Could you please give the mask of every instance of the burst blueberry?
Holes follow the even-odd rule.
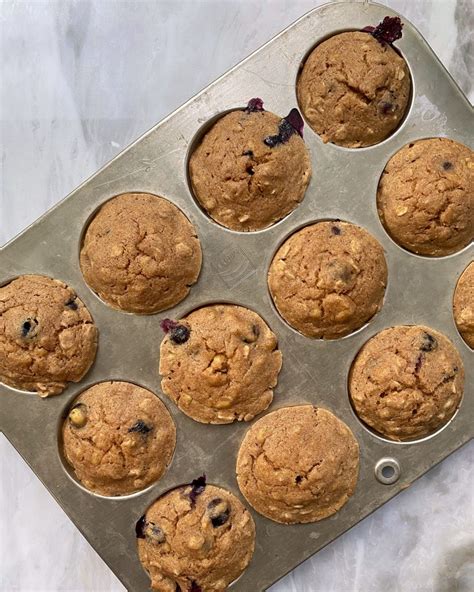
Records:
[[[402,32],[403,24],[399,17],[387,17],[375,27],[371,26],[366,27],[361,31],[369,33],[383,45],[386,43],[390,45],[402,37]]]
[[[35,318],[28,318],[22,323],[21,328],[21,336],[24,338],[31,338],[35,336],[37,332],[38,322]]]
[[[140,433],[145,435],[152,431],[153,428],[145,423],[144,421],[140,419],[131,427],[128,430],[129,433],[134,433],[132,432]]]
[[[260,112],[264,111],[264,105],[263,100],[257,97],[258,98],[254,98],[250,99],[245,110],[245,111],[249,113],[254,112]]]
[[[136,536],[138,538],[145,539],[145,535],[146,519],[144,515],[137,521],[135,528]]]
[[[229,518],[230,512],[229,504],[224,500],[220,498],[215,498],[210,501],[207,507],[207,512],[212,524],[214,528],[220,527],[227,522]]]
[[[78,308],[78,306],[76,302],[75,301],[76,297],[72,298],[65,303],[65,306],[71,309],[72,310],[77,310]]]
[[[428,333],[424,333],[423,335],[422,342],[420,348],[421,351],[426,352],[430,352],[436,349],[438,345],[437,341],[433,336]]]
[[[191,490],[188,495],[191,502],[191,506],[194,507],[196,503],[197,497],[204,492],[206,485],[206,475],[204,474],[191,482]]]
[[[277,135],[269,136],[264,139],[264,143],[271,148],[275,147],[280,144],[286,143],[290,139],[292,135],[296,133],[303,137],[303,132],[304,122],[298,110],[294,108],[290,112],[286,117],[282,119],[279,125]]]

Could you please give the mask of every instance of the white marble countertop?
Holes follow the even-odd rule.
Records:
[[[151,126],[305,12],[324,2],[312,0],[88,0],[78,1],[4,0],[0,3],[1,141],[0,245],[13,237]],[[275,592],[470,592],[474,591],[474,549],[473,442],[449,457],[399,496],[294,571],[271,589]],[[1,592],[58,591],[104,592],[124,589],[4,437],[0,433],[0,588]],[[413,21],[472,102],[474,41],[468,35],[474,28],[474,14],[470,0],[391,0],[385,2]]]

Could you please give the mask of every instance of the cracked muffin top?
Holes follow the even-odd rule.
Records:
[[[398,244],[412,252],[428,256],[444,256],[458,251],[474,240],[474,152],[467,146],[446,138],[431,138],[408,143],[389,160],[380,179],[377,196],[379,216],[387,231]]]
[[[200,422],[217,424],[230,423],[237,420],[249,421],[268,407],[273,400],[273,389],[276,385],[282,362],[281,352],[277,348],[277,338],[262,318],[251,310],[236,305],[211,305],[196,310],[178,322],[164,321],[161,326],[168,332],[161,345],[159,371],[162,377],[161,385],[163,392],[171,398],[185,414]]]
[[[68,382],[78,382],[86,373],[94,361],[97,348],[98,331],[88,310],[72,289],[61,281],[38,275],[24,275],[0,287],[0,381],[12,387],[27,391],[35,391],[42,397],[60,394],[66,387]]]
[[[398,326],[386,329],[373,337],[362,347],[352,366],[349,379],[349,392],[355,410],[360,419],[382,435],[392,440],[407,440],[424,437],[436,431],[452,417],[461,401],[464,385],[464,371],[461,356],[448,338],[433,329],[423,326]]]
[[[64,457],[73,468],[77,478],[87,489],[103,495],[112,496],[124,495],[143,489],[160,478],[171,461],[176,443],[176,429],[168,410],[158,397],[146,389],[131,383],[118,381],[109,381],[96,384],[79,395],[64,421],[62,432]]]
[[[263,104],[260,100],[261,107],[234,111],[220,118],[205,135],[191,156],[189,163],[190,178],[195,197],[212,219],[230,229],[242,231],[254,231],[270,226],[294,210],[302,200],[311,176],[311,163],[308,151],[301,136],[303,121],[295,109],[284,119],[263,109]]]
[[[267,415],[252,425],[242,441],[237,460],[237,480],[243,494],[256,511],[277,522],[288,524],[314,522],[334,514],[345,504],[354,492],[358,478],[359,462],[359,447],[357,441],[348,426],[327,410],[310,405],[281,408]]]
[[[200,243],[193,226],[181,210],[164,198],[146,193],[126,193],[111,199],[100,208],[88,226],[84,236],[80,256],[80,264],[86,283],[110,306],[129,312],[151,314],[170,308],[183,300],[199,276],[202,258]]]
[[[334,221],[317,223],[306,227],[290,236],[278,250],[273,259],[268,272],[268,283],[271,294],[278,311],[289,324],[305,336],[316,338],[335,339],[351,333],[365,324],[382,306],[387,278],[387,269],[382,245],[364,229],[346,222]]]
[[[160,497],[147,511],[137,524],[136,532],[140,561],[150,577],[152,589],[161,592],[222,592],[245,570],[253,555],[255,544],[255,525],[250,513],[234,495],[223,489],[206,483],[203,476],[190,485],[173,490]]]
[[[458,329],[464,340],[471,349],[474,349],[474,261],[472,261],[463,272],[456,285],[453,302],[453,312],[455,321]]]
[[[410,95],[411,83],[409,71],[405,61],[390,44],[376,39],[368,32],[357,31],[338,34],[319,44],[305,61],[297,83],[297,94],[300,107],[311,128],[326,142],[331,142],[349,148],[357,148],[373,145],[387,138],[399,124],[406,111]]]

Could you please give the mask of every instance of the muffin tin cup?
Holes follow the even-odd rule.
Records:
[[[419,33],[404,18],[403,38],[397,43],[412,72],[413,98],[404,122],[388,139],[372,147],[351,150],[323,143],[307,124],[303,133],[313,162],[313,176],[302,203],[281,221],[266,230],[244,233],[228,230],[209,219],[193,199],[187,177],[188,147],[205,123],[217,115],[245,104],[252,97],[262,97],[267,110],[284,115],[297,104],[295,86],[300,64],[311,48],[331,34],[375,24],[396,12],[377,4],[337,2],[312,11],[166,118],[0,251],[0,283],[27,272],[57,277],[75,289],[90,311],[99,329],[99,347],[95,364],[79,384],[70,384],[62,395],[45,400],[0,385],[0,428],[127,589],[137,592],[149,590],[149,580],[138,559],[134,526],[152,502],[163,493],[206,473],[209,482],[228,489],[245,502],[236,483],[235,466],[239,445],[249,424],[203,425],[187,417],[161,393],[158,371],[159,349],[163,335],[158,322],[165,317],[180,318],[191,310],[216,302],[232,302],[257,311],[277,335],[284,360],[273,402],[267,412],[289,405],[311,403],[331,410],[352,429],[361,447],[360,477],[354,495],[342,509],[331,517],[312,524],[288,526],[277,524],[251,510],[256,523],[257,541],[254,557],[246,571],[230,588],[239,592],[261,591],[376,509],[473,436],[474,386],[472,352],[457,333],[452,314],[452,296],[458,278],[472,258],[472,246],[452,256],[437,259],[414,256],[392,242],[382,227],[376,209],[377,184],[388,158],[406,143],[422,137],[447,136],[469,146],[474,136],[472,108]],[[198,281],[184,301],[166,312],[148,316],[127,314],[104,305],[86,286],[80,270],[78,255],[82,232],[92,213],[109,198],[128,191],[158,194],[180,207],[196,228],[203,248],[203,267]],[[297,229],[318,219],[342,219],[366,228],[384,247],[388,266],[388,284],[383,307],[361,330],[342,339],[327,341],[312,340],[292,330],[274,309],[267,287],[267,272],[277,246]],[[356,353],[371,336],[389,326],[420,323],[441,331],[452,340],[462,356],[466,371],[465,393],[459,411],[445,427],[432,437],[404,444],[382,440],[364,427],[352,410],[347,390],[347,376]],[[174,459],[162,478],[144,491],[121,498],[103,498],[83,489],[67,475],[58,450],[57,423],[76,396],[90,385],[118,376],[149,389],[163,399],[177,426],[177,443]],[[378,481],[386,462],[397,474]]]

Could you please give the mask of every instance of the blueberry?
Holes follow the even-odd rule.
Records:
[[[431,335],[427,333],[423,334],[422,342],[420,348],[421,351],[426,352],[430,352],[436,349],[438,345],[437,340]]]
[[[379,108],[382,114],[386,115],[390,113],[393,113],[396,109],[396,105],[388,101],[383,101],[379,104]]]
[[[145,522],[144,532],[145,538],[150,542],[154,544],[158,545],[164,542],[166,538],[165,534],[162,529],[158,526],[151,522]]]
[[[253,158],[254,156],[254,154],[252,150],[248,150],[244,151],[242,155],[245,156],[250,157],[248,158]]]
[[[129,434],[130,433],[134,432],[143,434],[145,435],[152,431],[153,428],[145,423],[143,420],[138,420],[133,426],[128,429]]]
[[[76,297],[72,298],[65,303],[65,306],[71,309],[72,310],[77,310],[78,308],[78,306],[75,300],[78,297],[74,296]]]
[[[342,231],[341,230],[340,228],[336,226],[332,226],[331,229],[332,234],[336,235],[340,235]]]
[[[301,475],[297,475],[295,479],[295,481],[298,485],[299,484],[302,482],[303,478]]]
[[[135,528],[136,536],[137,538],[146,539],[155,544],[160,544],[164,542],[166,537],[162,529],[158,526],[151,522],[147,522],[144,514],[137,522]]]
[[[180,324],[173,320],[169,319],[165,319],[160,322],[161,329],[166,333],[170,333],[170,339],[173,343],[178,344],[182,344],[186,342],[189,338],[190,334],[190,329],[184,325]]]
[[[178,325],[170,331],[170,340],[174,343],[179,345],[185,343],[189,339],[190,333],[190,329],[184,325]]]
[[[38,321],[33,318],[28,318],[22,323],[21,328],[21,336],[24,338],[33,338],[37,333]]]
[[[387,17],[375,27],[369,26],[366,27],[361,31],[371,33],[382,45],[386,43],[391,45],[395,41],[401,38],[403,25],[399,17]]]
[[[453,169],[454,166],[452,162],[448,161],[444,161],[442,165],[443,169],[446,171]]]
[[[188,495],[191,502],[191,506],[194,507],[196,503],[197,497],[204,492],[206,485],[206,475],[204,474],[191,482],[191,490]]]
[[[220,498],[215,498],[208,503],[207,509],[207,513],[209,517],[214,528],[220,527],[227,522],[230,514],[230,510],[229,505],[226,501]]]
[[[245,110],[248,113],[255,112],[264,111],[264,104],[262,99],[258,98],[253,98],[251,99],[250,99]]]
[[[250,328],[251,334],[251,336],[244,336],[242,340],[243,340],[244,343],[254,343],[258,338],[260,334],[260,330],[258,326],[254,324],[252,324]]]
[[[246,170],[246,171],[249,175],[253,176],[255,172],[253,167],[251,165],[247,165]]]

